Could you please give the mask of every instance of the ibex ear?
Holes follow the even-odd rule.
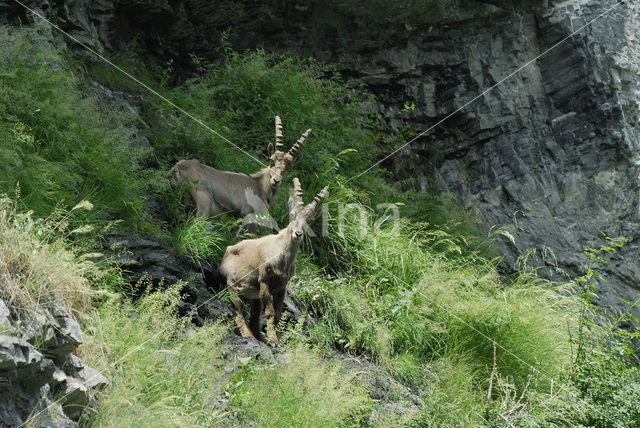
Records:
[[[297,164],[303,157],[302,153],[301,155],[300,153],[299,155],[295,157],[293,161],[293,165]]]
[[[274,147],[272,143],[269,143],[267,147],[267,152],[270,157],[272,155],[274,151]]]

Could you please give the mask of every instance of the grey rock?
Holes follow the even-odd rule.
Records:
[[[299,306],[294,302],[288,294],[285,296],[284,303],[284,309],[289,312],[296,318],[300,316],[302,316],[303,313]]]
[[[14,336],[0,335],[0,427],[13,427],[21,425],[29,419],[34,426],[58,427],[72,427],[77,426],[55,407],[47,408],[52,402],[52,393],[50,385],[54,383],[56,369],[52,361],[46,358],[29,343],[23,339]]]
[[[56,302],[51,302],[46,308],[52,319],[52,325],[55,331],[53,339],[45,341],[44,345],[47,353],[57,356],[63,355],[73,351],[83,342],[82,331],[79,325],[60,304]]]
[[[94,398],[91,390],[98,390],[108,384],[108,380],[95,370],[84,365],[78,357],[72,354],[67,354],[62,357],[58,356],[58,367],[52,360],[47,358],[26,340],[14,336],[0,335],[0,428],[4,422],[11,426],[18,426],[31,417],[37,426],[66,427],[78,426],[70,419],[78,419],[88,405]],[[52,405],[54,391],[62,400],[64,413],[58,411],[58,406]]]
[[[89,403],[92,397],[91,396],[88,388],[79,380],[72,377],[68,377],[63,387],[60,392],[62,395],[62,403],[64,411],[70,419],[78,419]]]
[[[57,367],[56,367],[54,371],[52,385],[54,388],[60,384],[66,382],[67,378],[67,376],[64,371]]]
[[[58,365],[66,374],[75,375],[79,372],[85,367],[84,364],[80,358],[73,354],[66,354],[58,363]]]
[[[11,312],[2,299],[0,299],[0,328],[3,327],[8,327],[12,325],[11,320]],[[0,283],[1,285],[1,280]]]
[[[78,373],[77,376],[86,387],[92,390],[97,391],[102,390],[105,386],[109,385],[108,379],[96,370],[88,366],[84,366]]]
[[[0,387],[17,382],[24,390],[39,390],[41,386],[49,382],[53,375],[55,367],[52,361],[46,358],[30,344],[23,339],[13,336],[0,335]]]

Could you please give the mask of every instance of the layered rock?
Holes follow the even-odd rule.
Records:
[[[95,405],[95,393],[108,383],[107,379],[98,372],[86,365],[72,353],[82,342],[82,333],[76,321],[57,303],[36,308],[32,308],[28,311],[9,307],[0,299],[0,376],[0,427],[15,427],[27,422],[32,426],[75,427],[89,405]]]

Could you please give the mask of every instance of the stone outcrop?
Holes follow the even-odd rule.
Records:
[[[501,242],[506,267],[516,267],[518,258],[533,249],[537,255],[530,263],[546,266],[546,275],[560,280],[581,274],[587,260],[581,250],[604,243],[600,231],[612,237],[625,236],[630,240],[609,265],[599,268],[607,282],[602,285],[600,304],[610,310],[620,309],[618,297],[634,301],[640,285],[638,231],[640,224],[638,188],[639,162],[640,24],[638,3],[624,1],[602,16],[616,1],[574,0],[555,2],[546,0],[402,1],[395,3],[333,0],[301,2],[269,0],[257,3],[247,0],[148,2],[140,0],[60,1],[37,0],[30,3],[73,34],[99,48],[116,49],[135,38],[149,54],[181,62],[191,51],[214,60],[220,52],[222,31],[228,30],[226,40],[237,49],[259,47],[334,62],[349,84],[366,83],[379,99],[378,107],[391,129],[409,125],[409,139],[458,110],[463,109],[386,162],[405,188],[452,193],[458,202],[474,213],[485,228],[502,227],[516,239]],[[1,0],[0,22],[16,23],[30,20],[17,3]],[[572,33],[596,18],[594,22],[571,37]],[[465,105],[489,88],[478,100]]]
[[[87,405],[95,405],[95,392],[100,390],[108,383],[107,379],[94,369],[86,365],[72,353],[82,342],[82,333],[78,324],[63,307],[56,303],[26,310],[10,308],[0,299],[0,376],[0,427],[15,427],[29,421],[30,426],[76,427],[86,411]]]

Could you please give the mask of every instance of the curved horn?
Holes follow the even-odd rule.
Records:
[[[303,199],[303,194],[301,186],[301,184],[298,178],[297,177],[293,179],[294,193],[295,204],[298,205],[304,204]]]
[[[291,148],[288,153],[292,156],[295,156],[299,149],[305,141],[308,136],[311,132],[311,129],[307,129],[297,141]]]
[[[315,197],[312,202],[307,205],[307,209],[308,209],[310,214],[312,215],[314,214],[318,206],[322,201],[322,200],[328,196],[328,186],[325,186]]]
[[[283,149],[283,140],[282,125],[281,120],[279,116],[275,116],[275,151],[282,151]]]

